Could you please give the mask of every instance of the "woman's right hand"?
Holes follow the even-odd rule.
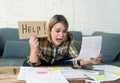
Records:
[[[36,36],[32,36],[31,38],[30,36],[29,42],[31,51],[30,49],[30,57],[29,58],[30,62],[38,62],[38,55],[37,57],[38,53],[38,48],[39,44],[38,37]]]
[[[36,51],[38,48],[39,42],[37,37],[35,36],[31,36],[29,42],[31,50],[32,51]]]

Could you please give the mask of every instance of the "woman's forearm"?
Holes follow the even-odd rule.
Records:
[[[30,55],[29,60],[31,63],[35,63],[38,62],[38,53],[36,52],[30,52]]]

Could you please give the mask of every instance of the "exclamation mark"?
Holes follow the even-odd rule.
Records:
[[[46,34],[45,30],[46,26],[45,25],[45,21],[44,24],[44,34]]]

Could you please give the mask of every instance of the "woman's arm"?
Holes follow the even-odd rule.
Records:
[[[31,63],[35,63],[39,62],[38,54],[38,50],[39,42],[37,37],[36,36],[32,36],[32,38],[31,36],[29,41],[30,47],[30,51],[29,62]]]

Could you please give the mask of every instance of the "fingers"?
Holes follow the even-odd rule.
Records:
[[[37,47],[39,44],[38,38],[35,36],[31,36],[29,42],[31,46]]]
[[[96,59],[100,61],[102,59],[102,55],[100,53]]]
[[[84,65],[92,63],[92,64],[96,64],[100,63],[101,59],[102,59],[102,55],[100,54],[95,58],[90,58],[90,60],[87,60],[81,59],[81,65]]]
[[[99,53],[98,57],[89,59],[91,60],[91,63],[96,64],[100,63],[101,59],[102,59],[102,55],[100,54]]]
[[[91,61],[91,63],[96,64],[97,64],[101,61],[100,60],[92,58],[90,59]]]

